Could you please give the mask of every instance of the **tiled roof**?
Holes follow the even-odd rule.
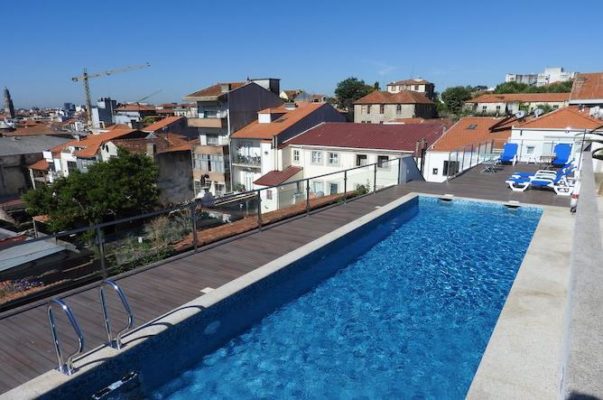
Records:
[[[182,117],[176,116],[170,116],[172,117],[167,117],[160,120],[144,128],[143,131],[150,132],[155,132],[163,129],[175,123],[177,123],[184,120],[186,118]]]
[[[199,145],[200,142],[199,139],[195,139],[187,142],[180,145],[176,145],[172,147],[170,147],[164,150],[159,151],[156,153],[167,153],[171,152],[188,151],[192,151],[192,150],[195,145]]]
[[[429,146],[441,136],[444,130],[444,126],[440,124],[409,124],[401,125],[346,123],[323,123],[285,142],[284,145],[304,145],[347,148],[376,149],[409,152],[415,152],[416,142],[424,138]]]
[[[493,132],[492,128],[503,120],[502,118],[486,117],[465,117],[460,120],[443,134],[430,148],[430,150],[441,151],[450,151],[458,149],[464,146],[476,145],[490,140],[494,140],[498,142],[509,139],[511,133],[511,129],[506,129],[501,131]]]
[[[71,146],[78,148],[79,149],[73,153],[78,157],[87,158],[91,158],[96,155],[103,144],[109,141],[127,136],[139,131],[132,129],[120,129],[115,129],[102,133],[94,135],[90,135],[81,140],[73,140],[58,146],[54,147],[50,149],[54,157],[63,150]]]
[[[211,86],[204,88],[183,97],[187,100],[195,100],[196,98],[217,97],[223,94],[222,89],[222,85],[230,85],[230,90],[234,90],[246,84],[248,82],[226,82],[222,83],[217,83]]]
[[[282,183],[286,181],[294,176],[301,171],[302,171],[302,167],[289,166],[282,171],[276,170],[271,171],[257,179],[253,183],[260,186],[274,186]]]
[[[453,120],[446,118],[435,118],[431,119],[417,118],[395,118],[384,123],[389,124],[431,124],[435,123],[445,125],[443,126],[449,127],[453,125]]]
[[[582,100],[603,100],[603,72],[598,72],[596,73],[578,73],[575,78],[570,96],[570,101],[572,102]]]
[[[156,152],[164,152],[171,148],[186,145],[188,142],[184,136],[172,133],[157,133],[154,137],[148,138],[134,138],[116,139],[111,141],[117,146],[121,147],[133,153],[146,154],[148,144],[154,144]]]
[[[27,168],[35,170],[46,171],[49,169],[49,165],[46,159],[41,159],[30,165]]]
[[[467,103],[504,103],[521,102],[525,103],[536,102],[563,102],[569,100],[569,93],[515,93],[511,94],[483,94],[477,97],[467,101]]]
[[[434,103],[421,93],[410,91],[401,91],[397,93],[392,93],[380,91],[374,91],[369,94],[355,101],[354,104],[432,104]]]
[[[116,110],[118,112],[120,111],[127,112],[152,111],[155,111],[155,107],[151,105],[146,104],[130,103],[126,103],[128,104],[123,104],[119,106]]]
[[[568,128],[579,129],[593,129],[603,125],[603,120],[598,120],[589,116],[588,110],[581,111],[576,107],[565,107],[543,115],[516,126],[517,128],[536,129],[564,129]]]
[[[294,109],[290,110],[283,109],[284,114],[270,123],[261,123],[255,121],[247,125],[233,134],[231,138],[243,139],[241,138],[254,139],[262,139],[269,140],[283,132],[304,118],[323,107],[330,107],[330,105],[323,103],[298,103],[298,107]]]
[[[388,87],[390,85],[424,85],[432,83],[428,81],[423,79],[407,79],[405,80],[401,80],[388,83]]]

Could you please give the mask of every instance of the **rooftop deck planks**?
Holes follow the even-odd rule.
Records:
[[[154,268],[145,270],[118,280],[128,297],[138,325],[157,317],[201,295],[201,290],[206,287],[216,288],[321,236],[375,209],[411,192],[438,194],[450,193],[460,196],[503,201],[512,200],[530,203],[558,206],[567,206],[570,199],[556,196],[552,191],[527,191],[523,193],[515,193],[506,188],[504,181],[512,170],[534,171],[535,166],[506,167],[494,175],[482,174],[475,168],[447,183],[440,184],[421,182],[413,182],[395,187],[336,206],[315,212],[309,216],[304,216],[265,227],[262,232],[254,232],[201,249],[198,253],[182,258],[172,260]],[[56,361],[44,305],[7,317],[0,317],[0,394],[55,367]],[[98,288],[81,291],[66,297],[66,302],[72,306],[86,336],[86,351],[104,343],[105,338],[102,315],[98,296]],[[59,324],[67,347],[74,337],[60,315]],[[116,325],[121,324],[124,319],[119,305],[111,300],[110,308],[114,315]]]

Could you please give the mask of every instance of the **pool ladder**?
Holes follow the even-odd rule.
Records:
[[[53,341],[58,361],[58,370],[67,375],[72,375],[75,371],[73,364],[74,358],[83,352],[85,342],[83,333],[73,311],[62,299],[54,298],[48,302],[47,310]],[[108,343],[111,347],[119,350],[123,347],[122,338],[125,333],[133,327],[134,323],[134,317],[126,296],[122,289],[113,281],[107,279],[102,282],[99,287],[99,293],[103,312],[104,322],[108,340]],[[78,344],[76,350],[64,358],[63,351],[59,337],[53,310],[55,306],[59,306],[65,314],[77,337]],[[106,302],[105,287],[110,287],[116,292],[128,317],[127,325],[114,336],[111,321]]]

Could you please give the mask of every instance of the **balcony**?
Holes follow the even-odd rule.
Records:
[[[241,166],[250,167],[260,168],[261,166],[261,156],[249,156],[245,155],[237,154],[233,156],[233,165],[237,165]]]
[[[188,126],[198,128],[227,128],[227,120],[224,116],[219,118],[217,117],[212,118],[212,117],[202,117],[198,118],[188,118]]]

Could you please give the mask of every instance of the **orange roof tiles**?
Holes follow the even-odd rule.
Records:
[[[149,132],[155,132],[161,130],[168,127],[173,124],[179,122],[184,121],[185,117],[174,116],[170,116],[172,117],[167,117],[160,120],[144,128],[143,130]]]
[[[128,104],[123,104],[116,108],[116,111],[132,112],[147,111],[155,111],[155,107],[151,105],[146,104],[130,103],[126,103]]]
[[[282,171],[274,170],[269,172],[257,179],[253,183],[260,186],[273,186],[278,185],[286,181],[294,176],[301,171],[302,171],[302,167],[289,166]]]
[[[36,170],[45,171],[49,169],[49,165],[46,159],[41,159],[32,164],[31,164],[27,167],[30,169]]]
[[[603,120],[598,120],[590,117],[587,110],[581,111],[576,107],[565,107],[543,115],[516,126],[517,128],[536,129],[565,129],[569,128],[578,129],[593,129],[603,125]]]
[[[491,117],[466,117],[461,119],[449,129],[430,147],[430,150],[439,151],[452,151],[469,145],[482,143],[491,140],[501,141],[509,138],[511,134],[511,129],[496,132],[492,132],[492,128],[504,119]]]
[[[232,135],[233,138],[241,139],[241,138],[269,140],[283,132],[301,120],[322,107],[331,107],[325,103],[299,103],[297,108],[292,110],[285,110],[284,114],[275,120],[269,123],[261,123],[255,121],[239,130]]]
[[[594,73],[580,73],[576,74],[573,85],[570,97],[570,102],[578,102],[578,100],[599,100],[599,102],[603,102],[603,72],[598,72]]]
[[[103,144],[111,140],[124,137],[138,131],[130,128],[126,129],[115,129],[102,133],[94,135],[90,135],[80,140],[73,140],[50,149],[54,157],[63,150],[71,146],[78,148],[79,149],[73,153],[78,157],[87,158],[91,158],[95,156],[102,145]]]
[[[421,93],[410,91],[401,91],[397,93],[393,93],[378,91],[374,91],[369,94],[355,101],[354,104],[426,104],[432,104],[434,103]]]
[[[246,84],[246,82],[225,82],[223,83],[217,83],[211,86],[201,89],[200,90],[185,96],[184,98],[188,100],[193,100],[194,98],[217,97],[223,94],[222,89],[222,85],[230,85],[230,90],[236,89]]]
[[[512,94],[483,94],[477,97],[467,101],[467,103],[504,103],[521,102],[525,103],[538,102],[564,102],[569,100],[569,93],[514,93]]]

